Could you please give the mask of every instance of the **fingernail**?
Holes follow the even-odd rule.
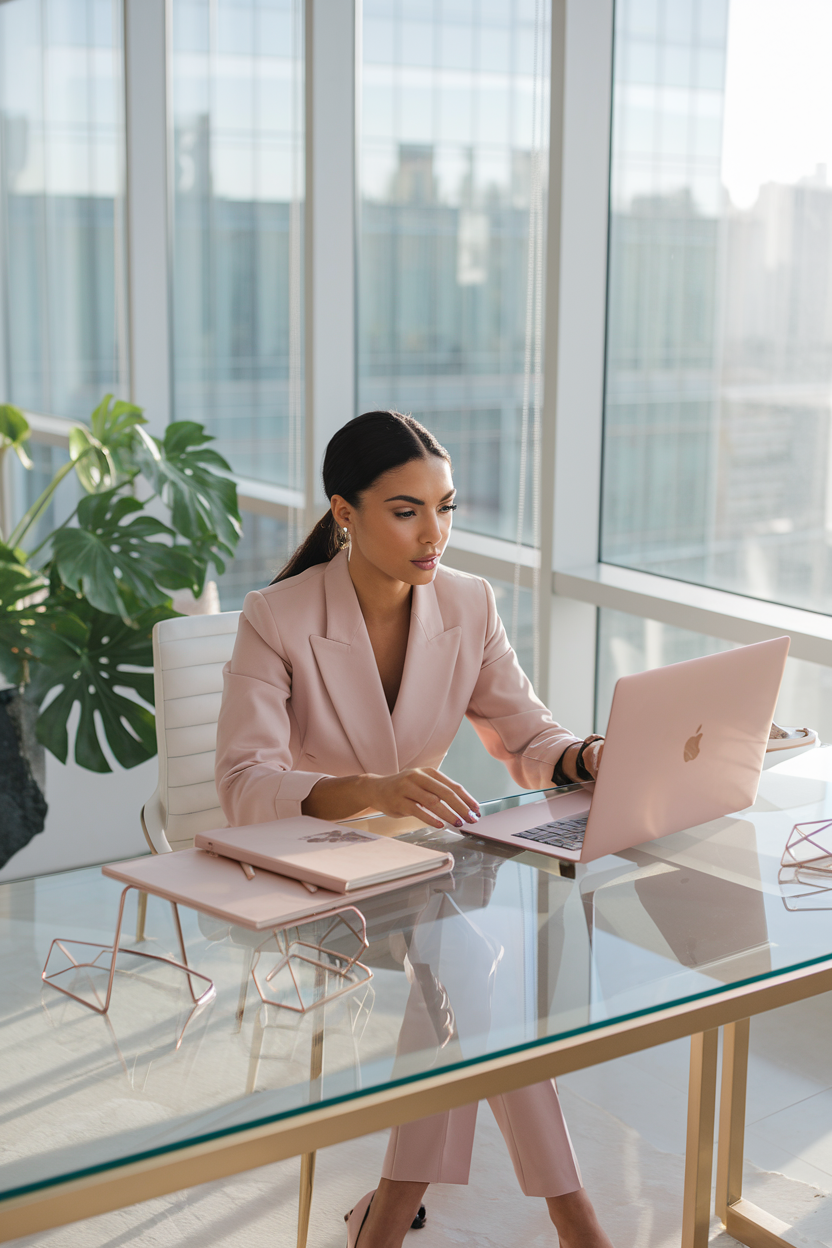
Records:
[[[479,818],[479,814],[473,811],[469,810],[468,813],[468,822],[474,822]]]
[[[455,822],[456,828],[461,828],[465,825],[463,825],[463,821],[459,819],[455,820]]]

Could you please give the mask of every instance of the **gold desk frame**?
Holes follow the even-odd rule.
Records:
[[[729,1234],[750,1248],[791,1248],[783,1235],[790,1229],[788,1225],[742,1198],[742,1185],[750,1018],[725,1025],[723,1041],[722,1080],[721,1086],[716,1189],[716,1211]]]
[[[752,1248],[788,1248],[781,1234],[786,1227],[740,1197],[749,1017],[832,990],[832,958],[817,964],[736,988],[719,996],[698,1000],[467,1066],[308,1111],[267,1124],[177,1148],[0,1201],[0,1243],[299,1155],[309,1155],[324,1147],[684,1037],[691,1036],[691,1069],[683,1214],[682,1248],[708,1248],[717,1058],[717,1029],[726,1027],[718,1164],[717,1209],[731,1235]]]

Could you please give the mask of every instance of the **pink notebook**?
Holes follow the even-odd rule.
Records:
[[[401,881],[441,867],[449,871],[453,865],[453,855],[394,838],[376,835],[368,830],[306,816],[299,816],[252,825],[221,829],[198,834],[193,841],[196,847],[335,892],[353,894],[364,888]]]

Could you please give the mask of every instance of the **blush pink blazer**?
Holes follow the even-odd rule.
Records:
[[[330,561],[246,597],[231,661],[224,668],[224,690],[218,725],[215,776],[220,803],[231,826],[299,815],[303,801],[320,778],[364,773],[387,774],[414,767],[439,767],[466,714],[487,750],[506,765],[513,779],[525,789],[549,786],[557,758],[577,738],[556,723],[534,692],[508,641],[488,582],[441,566],[433,583],[414,587],[407,652],[400,690],[391,716],[344,551]]]

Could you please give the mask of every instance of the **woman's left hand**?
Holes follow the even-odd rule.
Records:
[[[591,742],[584,750],[582,757],[583,764],[590,773],[594,781],[597,777],[604,748],[604,738],[599,736],[593,736],[587,739]]]

